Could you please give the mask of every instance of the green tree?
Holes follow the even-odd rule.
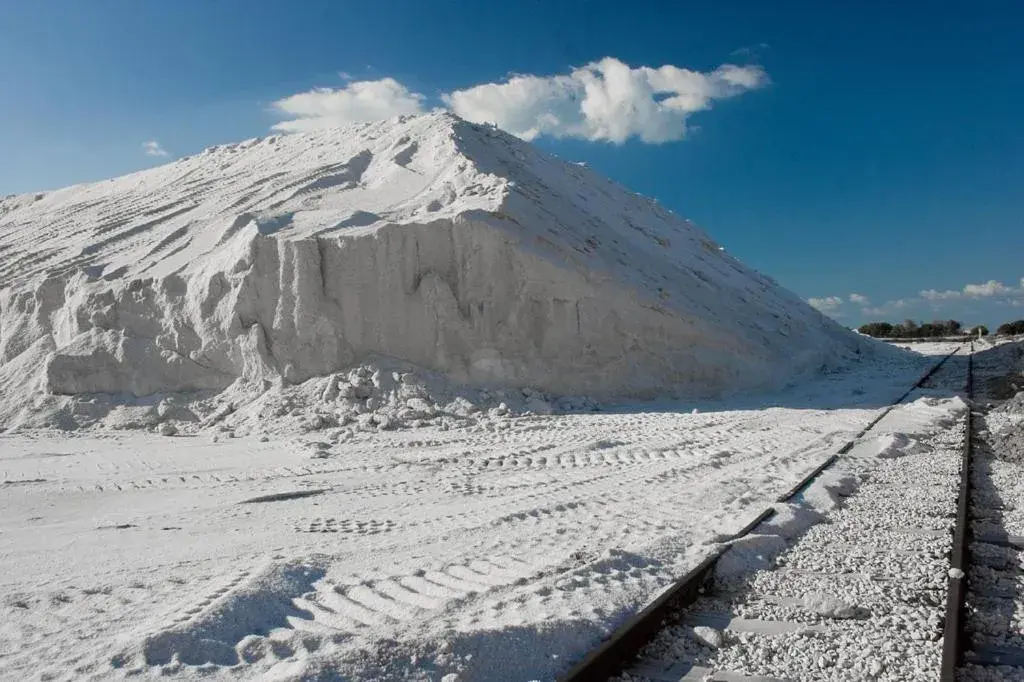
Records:
[[[943,336],[957,336],[963,334],[961,322],[954,320],[948,320],[942,323],[943,327]]]
[[[892,324],[885,322],[873,322],[865,324],[858,328],[858,331],[863,334],[877,338],[892,338],[894,328]]]
[[[1018,321],[1008,322],[1000,325],[996,331],[997,335],[1015,335],[1024,334],[1024,320],[1016,320]]]

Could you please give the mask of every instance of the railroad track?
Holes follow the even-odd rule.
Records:
[[[785,616],[808,607],[795,596],[763,596],[754,606],[742,603],[737,591],[756,592],[754,584],[733,584],[722,590],[717,579],[713,590],[709,589],[713,576],[722,572],[722,567],[758,556],[758,545],[765,537],[756,532],[764,523],[790,524],[790,519],[775,520],[776,507],[767,508],[724,545],[709,556],[626,623],[562,677],[563,682],[604,681],[623,673],[629,676],[670,682],[696,680],[756,680],[809,679],[774,673],[770,676],[746,674],[742,660],[733,661],[738,672],[722,674],[720,665],[704,666],[699,659],[721,648],[724,632],[736,633],[745,647],[748,639],[779,634],[791,647],[793,637],[803,637],[816,628],[785,621]],[[915,565],[940,566],[939,584],[926,585],[924,598],[936,603],[921,609],[938,612],[945,588],[949,517],[939,511],[940,527],[906,529],[909,537],[897,539],[911,549],[904,558],[908,565],[902,575],[890,576],[894,582],[906,577]],[[811,484],[856,448],[856,443],[907,397],[935,376],[964,346],[941,359],[909,389],[854,437],[778,500],[782,504],[800,500]],[[884,659],[869,664],[862,670],[848,660],[829,661],[823,655],[816,660],[824,679],[875,679],[887,670]],[[929,485],[948,487],[949,507],[953,503],[961,458],[955,457],[954,448],[946,448],[947,455]],[[892,481],[876,487],[880,492],[869,505],[900,505],[899,475],[894,472]],[[843,529],[853,541],[849,551],[854,554],[862,549],[870,555],[870,529],[861,529],[843,519]],[[693,641],[672,642],[674,627],[689,633],[700,632],[715,641],[702,641],[695,650]],[[824,607],[846,611],[838,616],[854,623],[862,606],[837,603]],[[814,582],[814,572],[792,567],[791,583]],[[922,497],[919,524],[926,527],[933,511]],[[770,645],[765,649],[753,648],[768,659],[775,655]],[[692,605],[718,607],[692,614]],[[938,639],[938,621],[930,626]],[[926,561],[922,562],[913,552],[919,550]],[[799,557],[790,561],[791,567],[799,564]],[[954,614],[955,623],[963,622],[959,614]],[[864,557],[865,565],[871,565],[872,557]],[[928,582],[929,575],[921,575],[920,581]],[[685,626],[680,625],[684,617],[690,620]],[[962,627],[956,627],[954,633],[963,633]],[[731,590],[735,594],[714,594]],[[729,611],[741,610],[739,617]],[[962,588],[963,578],[955,582]],[[820,575],[828,575],[828,566]],[[928,617],[940,618],[936,612]]]
[[[969,357],[966,391],[968,398],[968,411],[966,419],[957,506],[956,521],[953,532],[953,544],[950,555],[949,583],[943,634],[943,649],[940,676],[941,682],[955,682],[957,668],[962,662],[964,646],[964,600],[966,591],[967,537],[969,530],[972,456],[973,452],[974,420],[973,351]]]
[[[1021,621],[1024,608],[1024,526],[1020,515],[1024,510],[1024,492],[1021,488],[1019,455],[1014,456],[1005,440],[1001,445],[992,435],[1008,422],[1009,417],[992,409],[999,404],[986,400],[984,385],[968,416],[968,438],[964,446],[959,496],[951,557],[950,582],[946,612],[941,678],[942,682],[982,680],[1024,680],[1024,625]],[[1021,352],[1015,343],[985,352],[994,356],[988,379],[1004,376],[1009,365],[1012,377],[1014,360]],[[973,399],[975,385],[969,387]]]

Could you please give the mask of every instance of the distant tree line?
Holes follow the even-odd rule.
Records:
[[[1016,320],[1018,321],[1008,322],[1003,324],[998,327],[996,333],[1000,335],[1017,335],[1024,334],[1024,320]]]
[[[893,324],[886,322],[873,322],[860,326],[858,331],[863,334],[878,338],[936,338],[962,335],[965,333],[960,322],[953,320],[928,322],[919,324],[913,320],[908,319],[901,323]]]
[[[989,329],[984,325],[978,325],[964,330],[960,322],[953,320],[919,323],[909,319],[901,323],[894,324],[886,322],[873,322],[865,324],[858,328],[859,333],[878,338],[937,338],[944,337],[989,335]],[[996,335],[1024,335],[1024,319],[1001,324],[996,331]]]

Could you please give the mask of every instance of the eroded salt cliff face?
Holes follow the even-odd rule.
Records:
[[[730,391],[768,387],[874,348],[728,255],[691,223],[579,166],[563,163],[506,134],[441,113],[324,132],[254,140],[222,147],[124,178],[0,201],[0,423],[24,423],[26,411],[65,407],[57,426],[89,422],[58,397],[102,394],[126,401],[177,394],[208,397],[240,384],[255,387],[316,381],[376,357],[393,358],[472,386],[530,387],[555,395],[649,396],[670,390],[703,397]]]

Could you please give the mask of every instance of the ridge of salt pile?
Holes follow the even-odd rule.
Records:
[[[566,163],[492,127],[471,124],[445,112],[325,131],[247,140],[116,179],[0,201],[0,427],[43,425],[72,428],[106,420],[135,426],[139,415],[110,417],[122,407],[144,410],[143,424],[189,414],[201,422],[211,416],[217,394],[253,397],[268,387],[327,382],[378,357],[435,373],[458,386],[530,389],[556,396],[649,397],[670,391],[696,398],[780,385],[798,376],[841,364],[878,345],[847,331],[775,283],[731,257],[694,224],[578,165]]]

